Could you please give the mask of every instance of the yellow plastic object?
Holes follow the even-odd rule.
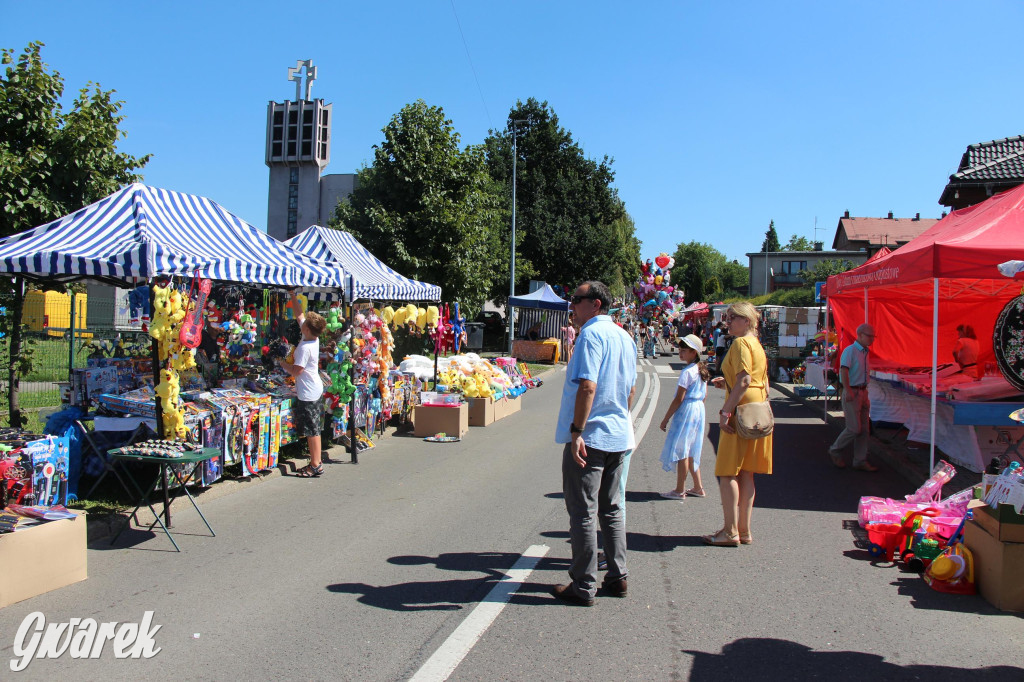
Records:
[[[70,323],[70,315],[71,307],[70,296],[64,292],[31,290],[26,292],[23,313],[23,323],[33,331],[43,331],[51,329],[68,330]],[[76,305],[75,326],[76,330],[87,329],[87,320],[88,294],[80,293],[75,296]]]

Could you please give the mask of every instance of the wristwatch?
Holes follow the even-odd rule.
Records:
[[[577,433],[582,434],[582,429],[581,429],[574,424],[576,423],[572,423],[570,426],[570,433],[572,434]]]

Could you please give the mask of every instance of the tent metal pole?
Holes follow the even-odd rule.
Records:
[[[938,339],[939,293],[939,278],[933,278],[933,309],[932,362],[932,373],[930,407],[930,455],[929,474],[934,469],[935,453],[935,444],[937,377]]]
[[[354,300],[354,280],[350,274],[348,281],[348,317],[350,334],[349,347],[350,366],[349,370],[350,380],[354,388],[349,404],[349,447],[350,461],[354,464],[358,464],[358,454],[355,423],[358,388],[355,383],[355,334],[356,330],[354,320],[355,315]],[[344,309],[346,295],[342,292],[343,304],[342,309]]]
[[[825,360],[824,367],[825,389],[824,396],[824,404],[823,419],[827,424],[828,418],[828,400],[829,374],[829,313],[830,303],[826,297],[825,312],[824,337],[824,356]]]

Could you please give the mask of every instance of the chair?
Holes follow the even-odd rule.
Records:
[[[131,431],[112,431],[108,430],[100,431],[90,431],[79,419],[74,422],[81,436],[83,473],[90,475],[98,475],[96,480],[83,498],[90,498],[92,494],[109,473],[113,472],[123,487],[130,491],[121,475],[112,464],[108,455],[109,450],[151,439],[156,437],[155,432],[145,423],[139,424]],[[100,464],[94,464],[90,467],[86,457],[96,458]]]

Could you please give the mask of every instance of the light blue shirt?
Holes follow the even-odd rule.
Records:
[[[636,382],[637,348],[631,337],[607,315],[598,315],[583,325],[567,368],[555,437],[556,443],[570,443],[570,427],[574,417],[576,394],[581,380],[593,381],[596,385],[593,405],[583,432],[583,439],[587,446],[610,452],[618,452],[636,447],[629,407],[629,396]]]
[[[850,386],[865,386],[868,381],[868,350],[857,341],[843,350],[840,360],[840,366],[848,368],[849,372],[849,376]]]

